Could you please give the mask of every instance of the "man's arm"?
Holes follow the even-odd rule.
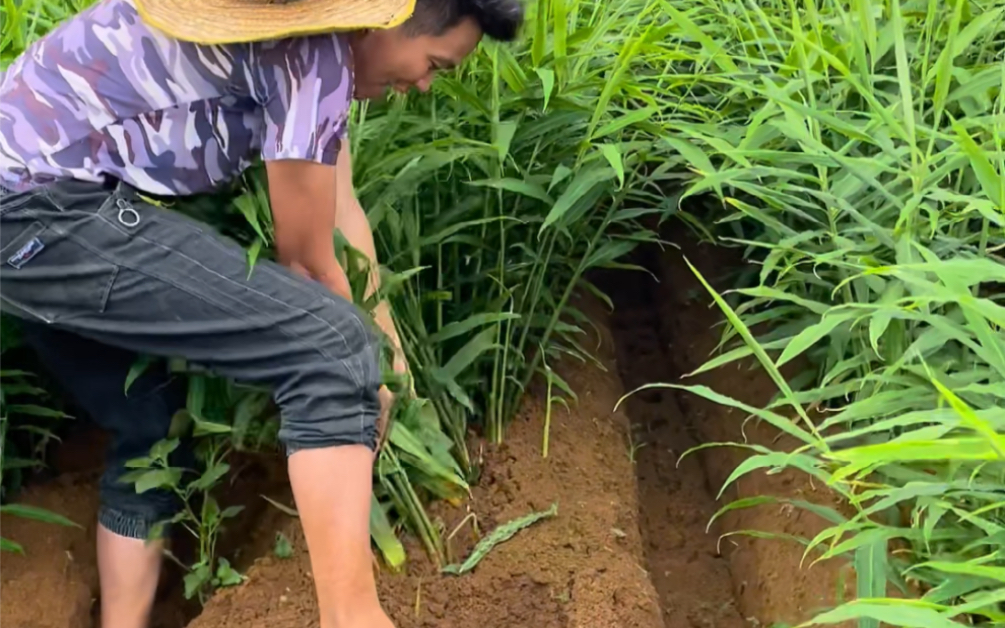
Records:
[[[376,252],[372,230],[365,213],[358,201],[353,188],[351,159],[348,141],[344,141],[336,165],[336,209],[334,221],[335,228],[340,230],[350,245],[368,257],[370,269],[367,288],[365,293],[368,297],[380,288],[379,263]],[[407,369],[407,365],[400,339],[388,302],[385,298],[376,305],[374,312],[375,321],[393,343],[395,352],[395,370],[402,373]]]
[[[301,160],[279,160],[266,163],[273,217],[277,255],[279,262],[304,275],[321,283],[334,293],[352,301],[352,297],[346,274],[335,257],[332,235],[338,221],[338,186],[334,172],[338,167]]]

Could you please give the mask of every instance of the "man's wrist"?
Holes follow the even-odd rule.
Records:
[[[375,321],[382,331],[388,338],[393,349],[396,361],[407,367],[407,361],[405,355],[394,319],[387,301],[382,301],[377,307],[374,314]]]

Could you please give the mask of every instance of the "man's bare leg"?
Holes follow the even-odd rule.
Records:
[[[372,563],[369,530],[369,515],[371,503],[373,452],[363,444],[295,451],[289,458],[289,476],[307,542],[318,600],[322,628],[393,628],[378,602]]]
[[[163,546],[162,542],[150,542],[118,535],[99,524],[97,535],[97,552],[101,594],[101,628],[147,628],[156,592],[162,560]]]

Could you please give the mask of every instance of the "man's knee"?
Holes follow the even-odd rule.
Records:
[[[381,382],[376,343],[369,338],[356,354],[333,360],[318,359],[295,365],[274,392],[282,414],[282,424],[278,435],[289,453],[301,449],[350,444],[364,444],[372,449],[376,447],[377,429],[380,407],[378,393]]]

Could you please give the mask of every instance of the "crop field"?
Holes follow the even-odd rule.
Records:
[[[525,30],[513,46],[485,42],[460,68],[437,77],[431,92],[355,104],[350,135],[356,191],[375,234],[383,279],[415,378],[414,394],[387,375],[398,396],[388,440],[375,465],[371,533],[382,601],[397,626],[731,628],[823,625],[930,628],[1005,624],[1005,0],[528,0]],[[316,625],[310,568],[276,436],[279,418],[267,391],[237,385],[171,359],[189,394],[169,437],[132,465],[137,491],[166,486],[182,498],[154,618],[155,628]],[[0,617],[5,628],[90,627],[100,614],[93,542],[103,436],[67,398],[18,338],[17,321],[4,315],[0,332]],[[217,196],[161,201],[209,223],[247,248],[249,264],[273,256],[272,222],[262,171],[258,165]],[[85,0],[6,0],[0,4],[0,68],[90,2]],[[361,303],[367,272],[358,253],[333,234]],[[197,467],[174,468],[169,455],[181,439],[194,440]],[[153,363],[140,355],[126,389]]]

